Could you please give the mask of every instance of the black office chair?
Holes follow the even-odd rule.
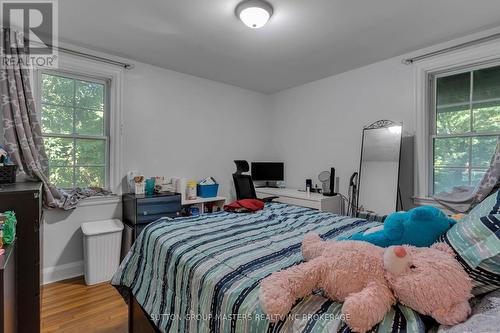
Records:
[[[273,196],[264,198],[257,198],[255,189],[251,175],[243,174],[243,172],[249,172],[249,165],[247,161],[243,160],[234,160],[237,169],[235,173],[232,174],[237,197],[238,200],[245,199],[255,199],[260,200],[264,202],[270,202],[274,199],[278,198],[277,196]]]

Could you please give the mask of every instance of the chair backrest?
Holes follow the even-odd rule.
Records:
[[[237,197],[238,200],[245,199],[257,199],[256,194],[252,178],[250,175],[240,174],[233,174],[233,178]]]
[[[236,169],[236,174],[241,174],[244,172],[248,172],[249,170],[249,165],[247,161],[245,160],[235,160],[234,162],[236,165],[237,171]]]

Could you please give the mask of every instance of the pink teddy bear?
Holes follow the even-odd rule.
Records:
[[[283,320],[297,300],[308,295],[315,290],[322,289],[330,299],[343,302],[342,313],[349,327],[356,332],[365,332],[381,321],[390,309],[397,301],[423,314],[432,316],[437,322],[447,325],[453,325],[466,320],[471,310],[468,301],[471,297],[472,284],[469,277],[454,257],[452,249],[444,243],[436,243],[430,248],[418,248],[410,246],[395,246],[384,249],[363,241],[322,241],[318,235],[307,234],[302,245],[302,251],[305,262],[273,274],[262,280],[260,288],[260,300],[262,308],[270,317],[271,321]]]

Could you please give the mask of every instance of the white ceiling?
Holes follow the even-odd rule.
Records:
[[[239,0],[61,0],[59,4],[59,27],[61,40],[170,69],[266,93],[271,93],[302,84],[437,43],[495,26],[500,25],[500,0],[268,0],[274,7],[274,14],[267,26],[257,30],[248,29],[234,16],[234,9]]]

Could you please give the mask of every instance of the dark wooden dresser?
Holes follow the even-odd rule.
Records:
[[[121,258],[123,258],[146,225],[163,217],[176,217],[180,215],[181,207],[181,194],[167,192],[159,194],[147,195],[124,194],[122,197],[122,211],[123,209],[122,219],[124,223],[124,230],[122,238],[122,243]]]
[[[15,240],[12,244],[4,246],[4,254],[0,256],[0,333],[13,333],[17,332],[17,320],[16,307],[17,297],[16,299],[17,287],[15,273],[15,268],[16,264],[15,259]]]
[[[26,182],[6,185],[0,185],[0,211],[5,211],[10,210],[15,212],[17,221],[16,232],[16,271],[17,293],[17,331],[24,333],[33,333],[40,332],[41,275],[42,241],[42,184],[37,182]]]

